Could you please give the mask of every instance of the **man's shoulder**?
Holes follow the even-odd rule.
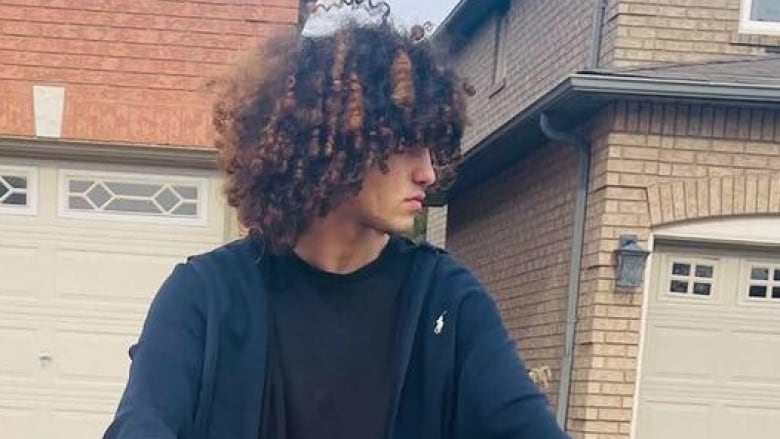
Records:
[[[444,248],[424,240],[403,237],[403,245],[409,249],[413,249],[420,258],[417,262],[433,269],[433,279],[438,283],[442,283],[451,287],[454,287],[466,285],[473,286],[481,284],[476,275],[462,262],[453,254]]]
[[[223,244],[210,250],[200,253],[191,255],[187,257],[187,262],[192,263],[222,264],[228,261],[233,262],[237,260],[243,260],[247,262],[254,263],[258,262],[262,257],[264,253],[263,246],[251,237],[243,237]]]

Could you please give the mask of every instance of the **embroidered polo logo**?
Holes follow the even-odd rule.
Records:
[[[441,334],[444,328],[445,322],[445,317],[448,311],[445,311],[436,319],[433,332],[437,335]]]

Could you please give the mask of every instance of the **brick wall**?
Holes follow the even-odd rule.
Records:
[[[614,251],[621,233],[636,233],[646,246],[652,226],[669,222],[765,212],[780,212],[780,112],[699,105],[621,103],[607,109],[597,118],[592,127],[593,169],[589,206],[575,354],[575,368],[568,426],[577,438],[629,438],[638,351],[642,299],[642,294],[614,292]]]
[[[524,162],[515,166],[469,193],[449,203],[447,246],[452,253],[476,272],[497,300],[505,323],[529,367],[549,366],[552,371],[552,380],[547,392],[552,404],[556,404],[562,354],[566,287],[568,278],[577,159],[573,148],[560,145],[550,145],[534,153]]]
[[[616,18],[618,29],[610,57],[613,67],[619,67],[646,64],[700,62],[737,56],[763,54],[767,48],[780,48],[780,37],[774,36],[747,35],[738,33],[741,0],[623,0],[619,0]]]
[[[454,57],[460,71],[475,87],[478,93],[468,101],[471,125],[467,130],[463,143],[464,151],[472,147],[481,139],[504,123],[566,76],[584,67],[588,54],[594,5],[593,1],[573,0],[542,1],[538,0],[514,0],[508,13],[506,85],[502,90],[490,96],[495,90],[491,85],[493,63],[492,59],[496,21],[490,18],[469,38],[468,44]]]
[[[251,46],[279,27],[297,24],[299,0],[212,0],[186,1],[156,0],[5,0],[0,3],[0,134],[27,136],[33,135],[32,85],[57,85],[65,87],[63,138],[136,143],[207,146],[210,142],[210,100],[203,87],[207,80],[226,66],[238,52]]]

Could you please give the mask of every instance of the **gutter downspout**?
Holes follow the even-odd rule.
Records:
[[[587,59],[586,70],[596,70],[599,66],[602,49],[604,21],[606,12],[607,0],[594,0],[595,4],[592,26],[591,43],[588,60]]]
[[[590,145],[588,141],[578,134],[556,130],[552,125],[548,113],[541,113],[540,126],[544,134],[551,140],[560,142],[574,147],[578,153],[578,168],[576,194],[567,296],[564,342],[564,350],[556,413],[557,422],[565,429],[568,412],[573,365],[580,281],[588,191],[588,186],[590,174]]]

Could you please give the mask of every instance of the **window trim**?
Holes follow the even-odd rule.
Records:
[[[738,32],[742,34],[759,34],[780,36],[780,21],[776,22],[770,22],[756,21],[751,19],[752,9],[754,0],[742,0],[740,8],[740,19]]]
[[[764,306],[768,303],[776,304],[773,306],[780,306],[780,299],[772,298],[772,288],[780,286],[780,281],[773,280],[773,270],[780,267],[776,261],[750,258],[744,258],[741,263],[738,301],[743,304]],[[767,281],[754,281],[750,277],[752,268],[762,266],[771,268]],[[748,293],[749,287],[754,284],[759,285],[757,282],[761,282],[760,285],[764,285],[768,288],[766,297],[751,297]]]
[[[705,304],[718,304],[722,299],[719,291],[721,280],[721,268],[722,262],[720,257],[675,253],[666,253],[660,262],[660,266],[663,271],[663,275],[659,278],[662,287],[658,289],[658,301],[670,303],[682,301],[687,302]],[[683,263],[691,265],[691,271],[695,270],[695,265],[711,265],[713,268],[713,276],[709,282],[711,287],[709,295],[701,295],[693,294],[692,289],[690,293],[676,293],[669,291],[669,286],[671,282],[675,277],[672,273],[672,266],[676,263]],[[695,283],[696,279],[704,279],[691,274],[686,281]],[[691,284],[690,289],[694,288]]]
[[[38,168],[31,166],[20,166],[0,165],[0,174],[7,174],[15,176],[23,177],[27,179],[27,187],[26,191],[27,199],[27,204],[23,206],[0,204],[0,214],[31,216],[38,216],[38,193],[39,189],[38,178]]]
[[[495,14],[494,29],[494,42],[491,73],[491,85],[488,98],[494,96],[505,87],[507,75],[507,60],[508,56],[507,51],[508,41],[509,11],[500,11]]]
[[[59,217],[64,218],[115,221],[169,225],[196,226],[206,226],[208,222],[209,202],[209,178],[200,177],[139,173],[100,171],[94,171],[86,169],[59,169],[58,176],[57,213]],[[197,217],[187,217],[95,211],[75,210],[68,207],[69,190],[68,183],[72,179],[115,179],[128,182],[148,183],[152,181],[168,184],[184,184],[198,187],[198,196],[197,201],[198,213]]]

